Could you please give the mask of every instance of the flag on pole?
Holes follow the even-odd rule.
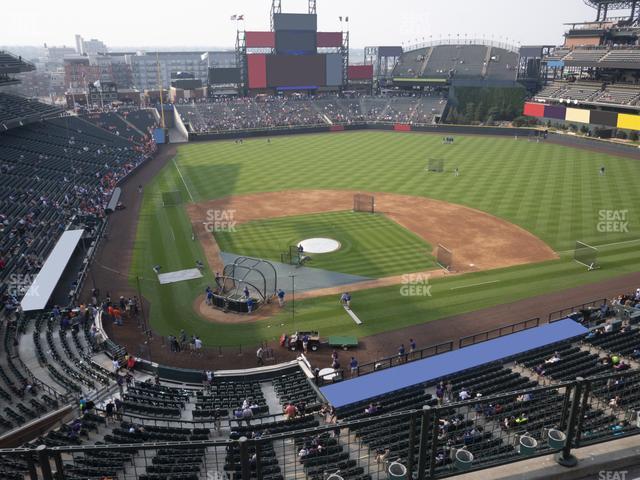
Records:
[[[237,15],[232,15],[230,18],[230,20],[237,20]]]

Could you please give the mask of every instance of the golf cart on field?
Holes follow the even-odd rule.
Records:
[[[299,350],[303,351],[303,338],[307,335],[308,341],[307,349],[316,352],[320,346],[320,337],[318,331],[309,331],[307,332],[297,332],[291,335],[283,334],[280,338],[280,345],[293,351]]]

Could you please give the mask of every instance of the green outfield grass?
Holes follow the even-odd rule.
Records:
[[[231,141],[182,145],[176,158],[145,189],[130,277],[132,283],[141,275],[143,295],[151,302],[151,321],[155,330],[165,335],[183,328],[200,335],[208,345],[254,345],[260,340],[277,338],[282,331],[298,328],[318,328],[324,334],[349,333],[363,336],[619,276],[640,269],[640,190],[635,179],[640,178],[640,161],[549,144],[491,137],[456,137],[456,145],[442,145],[439,135],[358,132],[280,137],[268,144],[264,139],[247,140],[241,146]],[[380,191],[429,197],[470,206],[508,220],[534,233],[561,254],[561,260],[432,281],[431,296],[404,297],[399,286],[359,292],[354,296],[354,307],[366,324],[357,328],[337,306],[335,298],[318,298],[296,303],[295,327],[288,308],[271,321],[242,325],[215,325],[202,321],[192,311],[193,300],[212,279],[208,272],[203,280],[161,287],[153,277],[152,266],[161,263],[165,272],[192,267],[195,260],[205,258],[198,242],[192,242],[190,224],[182,206],[162,207],[162,192],[180,190],[185,201],[201,201],[235,194],[308,188]],[[577,239],[600,247],[601,270],[590,272],[571,261],[571,252]],[[600,223],[602,211],[626,211],[629,232],[605,232]],[[434,174],[425,171],[429,158],[445,158],[447,173]],[[599,177],[598,168],[604,164],[608,175]],[[461,176],[456,178],[451,171],[458,166]]]
[[[348,274],[377,278],[412,272],[423,271],[433,268],[437,265],[431,254],[432,247],[421,238],[382,215],[352,212],[334,212],[327,213],[288,217],[250,222],[237,226],[233,232],[227,231],[214,233],[221,251],[281,262],[281,253],[287,252],[290,245],[295,246],[301,240],[317,237],[329,237],[340,242],[341,246],[339,251],[322,254],[308,254],[312,260],[307,266]]]

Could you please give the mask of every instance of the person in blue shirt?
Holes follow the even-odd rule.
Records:
[[[277,294],[279,305],[281,307],[285,306],[284,305],[285,292],[281,289],[278,289]]]
[[[401,345],[398,350],[398,356],[401,362],[407,361],[406,360],[406,352],[404,344],[401,344]]]
[[[246,302],[247,306],[247,310],[249,314],[252,313],[254,306],[254,301],[252,298],[248,298]]]
[[[351,376],[353,377],[354,376],[357,374],[358,366],[358,362],[355,357],[352,356],[351,358],[350,365]]]

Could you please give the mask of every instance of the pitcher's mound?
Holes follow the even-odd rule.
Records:
[[[304,252],[317,254],[333,252],[339,250],[341,246],[340,242],[333,239],[327,238],[309,238],[311,239],[306,239],[298,243],[298,247],[302,246]]]

